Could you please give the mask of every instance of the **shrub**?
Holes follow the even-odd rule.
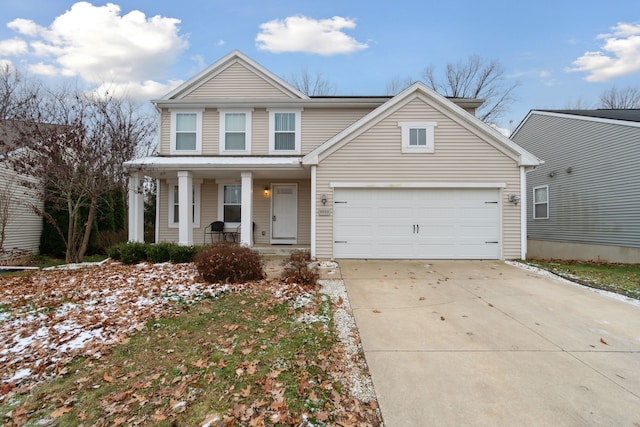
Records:
[[[169,260],[173,263],[182,263],[193,262],[198,250],[195,246],[184,246],[176,244],[172,244],[168,246],[169,256]]]
[[[120,245],[120,257],[122,262],[126,264],[136,264],[146,259],[146,244],[139,242],[128,242]]]
[[[114,260],[118,260],[117,261],[121,260],[121,249],[124,244],[125,243],[121,243],[110,246],[107,252],[108,256]]]
[[[119,244],[127,242],[127,230],[121,230],[119,231],[102,231],[98,233],[96,247],[96,252],[103,254],[107,254],[110,256],[109,250],[113,247]]]
[[[195,258],[195,263],[199,273],[203,279],[211,283],[223,282],[226,283],[240,283],[264,279],[265,275],[262,259],[259,253],[247,247],[241,246],[235,243],[226,241],[221,241],[212,246],[204,249],[197,254]]]
[[[297,283],[304,286],[316,286],[319,275],[318,267],[315,263],[311,261],[310,253],[306,251],[296,251],[291,254],[288,259],[285,259],[282,264],[285,267],[280,277],[288,283]]]
[[[146,248],[146,259],[152,263],[156,263],[167,262],[171,260],[170,251],[173,246],[177,246],[175,243],[163,242],[162,243],[152,244],[148,244]]]

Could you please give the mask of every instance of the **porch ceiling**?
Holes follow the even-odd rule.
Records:
[[[229,156],[195,156],[193,157],[147,157],[129,161],[124,163],[124,167],[130,172],[140,172],[147,176],[159,179],[168,179],[177,178],[177,171],[191,171],[194,178],[209,179],[222,179],[239,178],[241,172],[253,171],[253,179],[305,179],[311,176],[310,167],[301,165],[301,157],[259,157],[245,156],[241,157]]]

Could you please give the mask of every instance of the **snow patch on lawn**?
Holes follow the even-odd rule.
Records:
[[[0,280],[0,300],[7,309],[1,313],[0,334],[0,382],[18,384],[37,381],[50,375],[77,355],[100,357],[102,347],[122,341],[126,336],[143,328],[146,322],[176,311],[176,303],[190,304],[203,298],[214,297],[230,290],[229,285],[211,284],[199,280],[194,264],[153,264],[143,263],[132,267],[111,261],[86,268],[73,267],[36,272],[32,275],[11,277]]]

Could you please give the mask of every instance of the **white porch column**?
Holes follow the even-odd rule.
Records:
[[[192,188],[193,184],[192,174],[188,171],[178,171],[177,174],[178,178],[179,220],[179,239],[178,243],[181,245],[192,245],[193,243],[192,209],[193,203],[193,192]]]
[[[317,191],[316,187],[317,183],[317,166],[312,164],[311,169],[311,233],[310,256],[312,260],[316,258],[317,222]]]
[[[137,242],[144,242],[144,206],[142,186],[143,181],[140,172],[135,172],[130,174],[129,178],[128,199],[128,241]]]
[[[241,239],[240,244],[247,246],[253,246],[252,236],[253,232],[252,219],[253,183],[252,176],[252,172],[241,172]]]

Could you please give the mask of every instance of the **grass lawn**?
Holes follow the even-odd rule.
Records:
[[[23,369],[38,377],[38,382],[1,382],[0,425],[120,426],[141,425],[178,426],[274,426],[377,425],[381,423],[376,401],[365,402],[355,397],[347,385],[351,372],[333,322],[332,299],[312,289],[306,290],[270,280],[215,291],[199,282],[188,265],[127,266],[111,263],[101,267],[80,271],[39,272],[25,277],[8,278],[5,284],[0,282],[0,300],[5,306],[5,319],[0,320],[0,330],[11,322],[20,327],[20,316],[25,319],[40,318],[42,322],[28,328],[7,330],[3,343],[8,352],[17,334],[37,336],[49,330],[48,343],[31,340],[19,357],[24,359]],[[33,360],[31,353],[57,354],[79,335],[59,335],[69,331],[71,326],[90,332],[99,326],[103,336],[118,336],[117,343],[94,343],[90,355],[79,350],[64,363],[52,359],[45,365]],[[124,321],[144,310],[147,321],[132,333],[117,335],[118,330],[130,329]],[[75,322],[69,323],[69,312],[91,307],[85,314],[75,314]],[[53,290],[40,297],[39,289],[45,285]],[[156,316],[154,306],[163,307],[162,315]],[[93,319],[99,309],[108,315]],[[205,296],[187,300],[186,294]],[[18,368],[6,370],[10,375]]]
[[[640,264],[615,264],[549,260],[548,261],[528,260],[524,263],[550,271],[560,276],[588,286],[613,292],[640,300]]]

